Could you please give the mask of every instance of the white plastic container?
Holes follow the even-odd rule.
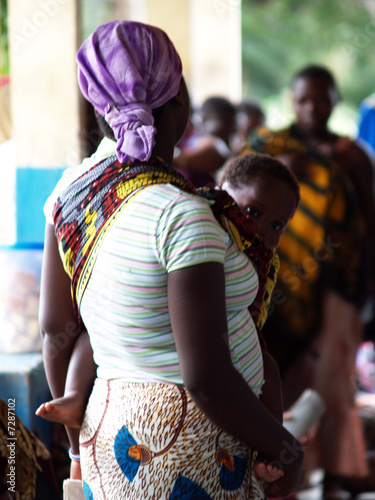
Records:
[[[306,434],[312,426],[320,420],[325,411],[325,405],[323,400],[317,391],[310,389],[306,389],[292,406],[287,411],[291,414],[291,418],[284,421],[283,426],[297,439],[299,439]]]

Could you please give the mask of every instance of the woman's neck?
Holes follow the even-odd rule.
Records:
[[[176,134],[174,127],[173,128],[174,122],[171,118],[169,111],[168,103],[162,107],[164,108],[159,108],[159,112],[155,115],[155,123],[154,125],[157,131],[155,135],[155,145],[153,149],[152,154],[161,158],[167,163],[172,164],[173,160]]]
[[[173,159],[174,149],[174,145],[166,144],[162,141],[156,135],[156,143],[152,151],[152,156],[157,156],[167,163],[172,165]]]

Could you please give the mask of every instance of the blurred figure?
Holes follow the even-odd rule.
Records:
[[[200,110],[201,126],[201,130],[196,133],[191,135],[185,143],[175,153],[173,161],[173,165],[197,187],[207,186],[214,187],[217,183],[218,172],[225,162],[230,156],[231,152],[229,146],[231,138],[235,131],[236,123],[236,108],[229,100],[223,97],[210,97],[203,102]]]
[[[374,93],[364,99],[359,108],[359,117],[357,142],[365,149],[371,160],[374,174],[375,174],[375,93]],[[375,292],[372,295],[372,300],[369,300],[364,314],[365,326],[365,339],[375,341]],[[375,194],[375,175],[373,175],[373,190]]]
[[[322,420],[318,433],[318,465],[325,470],[324,494],[326,498],[331,498],[345,490],[348,478],[369,479],[362,428],[354,403],[355,391],[355,355],[362,336],[361,310],[369,293],[372,275],[371,262],[363,259],[365,242],[369,241],[374,225],[371,167],[368,157],[352,140],[338,136],[328,128],[328,120],[339,96],[332,74],[325,68],[318,66],[308,66],[295,76],[292,87],[296,123],[283,130],[274,132],[261,128],[252,134],[249,149],[279,157],[296,175],[301,187],[301,202],[279,243],[280,271],[273,299],[273,309],[264,328],[264,335],[270,352],[279,363],[282,376],[285,408],[294,402],[307,386],[318,390],[325,402],[327,411]]]
[[[237,154],[241,151],[243,144],[247,139],[252,131],[257,127],[265,125],[265,114],[259,102],[254,99],[243,99],[236,107],[236,131],[231,141],[231,150],[233,154]]]
[[[374,93],[364,99],[361,104],[359,108],[358,139],[360,143],[364,146],[374,162],[375,162],[375,93]]]

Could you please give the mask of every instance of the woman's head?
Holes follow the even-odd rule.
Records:
[[[296,116],[298,125],[305,133],[318,133],[326,130],[327,123],[334,107],[340,98],[334,78],[331,72],[323,66],[315,65],[311,65],[304,68],[295,75],[292,85],[293,99],[293,106]]]
[[[154,110],[160,108],[178,94],[181,86],[182,68],[180,59],[172,43],[164,32],[158,28],[141,23],[128,21],[115,21],[98,27],[82,45],[77,54],[78,80],[80,88],[84,96],[94,107],[97,113],[103,117],[110,126],[117,141],[117,155],[120,161],[136,158],[142,160],[148,160],[155,144]]]
[[[263,110],[260,104],[255,100],[249,99],[245,99],[239,103],[236,108],[236,114],[237,132],[240,137],[244,140],[246,140],[253,129],[260,126],[264,125],[265,121],[265,115]]]
[[[277,160],[267,155],[252,153],[233,158],[227,162],[220,182],[221,188],[228,192],[244,212],[255,219],[261,231],[266,247],[272,249],[276,248],[288,222],[292,217],[300,201],[300,192],[298,182],[294,175],[287,167]]]

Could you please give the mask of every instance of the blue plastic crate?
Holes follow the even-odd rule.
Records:
[[[45,202],[51,193],[66,167],[45,168],[29,167],[18,167],[16,171],[16,244],[43,244],[44,238],[45,218],[43,212],[43,207]]]

